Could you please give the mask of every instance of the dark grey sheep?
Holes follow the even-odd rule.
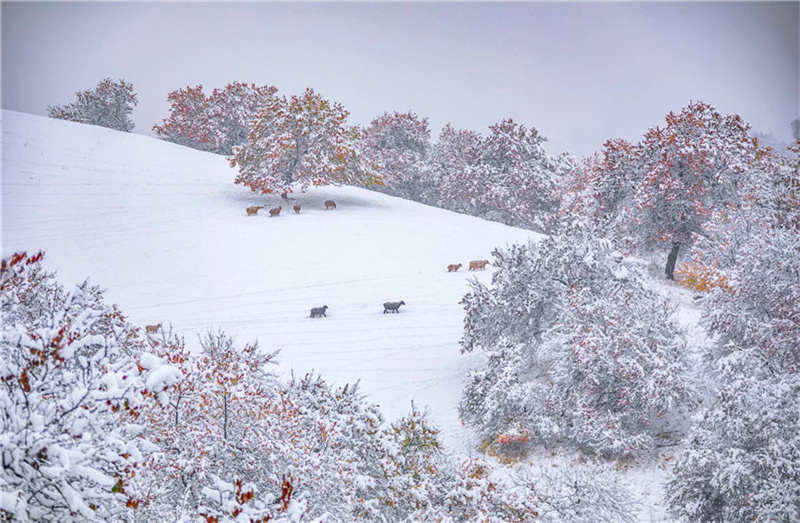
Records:
[[[398,302],[387,302],[383,304],[384,308],[383,314],[388,312],[399,313],[399,307],[406,304],[403,300]]]
[[[324,306],[316,308],[312,308],[310,316],[311,318],[318,317],[326,316],[326,310],[328,309],[328,305],[324,305]]]

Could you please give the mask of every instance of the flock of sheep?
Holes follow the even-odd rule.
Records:
[[[406,304],[403,300],[396,302],[386,302],[383,304],[384,308],[383,313],[399,313],[399,307]],[[324,306],[312,308],[310,312],[310,318],[327,317],[326,312],[329,307],[326,305],[322,305]],[[469,262],[469,270],[484,270],[489,261],[487,260],[474,260]],[[248,216],[256,215],[262,206],[247,207],[246,211]],[[337,208],[336,203],[332,200],[326,200],[324,203],[325,210],[332,210]],[[462,263],[447,265],[448,272],[456,272],[462,267]],[[269,210],[270,217],[274,217],[280,214],[283,207],[279,206]],[[296,213],[300,213],[301,205],[294,205],[293,209]]]
[[[256,215],[260,209],[265,208],[262,206],[252,206],[246,208],[246,212],[248,216]],[[270,217],[274,217],[279,215],[282,209],[282,205],[268,210]],[[336,209],[336,203],[332,200],[328,200],[324,202],[325,210],[331,210]],[[295,213],[299,214],[301,210],[301,205],[294,205],[293,209]]]
[[[383,305],[384,308],[383,313],[399,313],[399,308],[406,303],[403,300],[395,302],[385,302]],[[486,265],[489,264],[489,260],[473,260],[469,262],[469,270],[485,270]],[[322,305],[324,306],[312,308],[310,312],[310,318],[322,317],[326,317],[327,305]],[[146,333],[151,334],[155,334],[163,325],[160,324],[156,325],[146,325]],[[263,206],[252,206],[245,209],[248,216],[256,215]],[[268,210],[270,217],[274,217],[280,214],[283,207],[279,206]],[[324,202],[325,210],[331,210],[336,209],[336,203],[332,200],[328,200]],[[462,266],[461,262],[457,264],[451,264],[447,266],[448,272],[457,272]],[[294,212],[299,214],[301,210],[301,205],[293,205]]]
[[[399,307],[406,304],[403,300],[396,302],[386,302],[383,304],[384,308],[383,313],[399,313]],[[485,266],[489,264],[489,260],[473,260],[469,262],[469,270],[485,270]],[[325,306],[312,308],[310,312],[310,318],[321,317],[327,317],[326,312],[329,307],[326,304]],[[457,264],[451,264],[447,266],[448,272],[457,272],[462,266],[461,262]]]

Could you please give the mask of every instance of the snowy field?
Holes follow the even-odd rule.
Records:
[[[263,349],[281,348],[279,373],[316,371],[331,383],[361,382],[362,391],[391,419],[406,413],[412,404],[428,408],[448,448],[466,453],[475,443],[458,421],[457,408],[465,373],[481,356],[459,354],[463,310],[459,303],[472,276],[488,282],[492,270],[467,272],[468,261],[489,258],[494,247],[535,237],[534,233],[354,188],[322,188],[295,195],[289,204],[277,197],[262,197],[232,183],[236,173],[224,157],[179,146],[148,137],[4,110],[2,125],[3,155],[2,256],[21,250],[46,250],[48,267],[57,269],[63,284],[79,283],[87,277],[107,290],[107,301],[118,304],[131,321],[139,325],[162,323],[170,326],[197,347],[197,334],[216,327],[235,335],[239,346],[257,339]],[[257,216],[246,216],[246,206],[284,206],[280,216],[271,219],[265,208]],[[382,314],[384,301],[406,301],[399,314]],[[329,305],[327,318],[309,319],[310,307]],[[338,209],[325,212],[323,201],[335,199]],[[451,262],[465,265],[455,274],[446,271]],[[295,203],[303,206],[299,215],[290,210]]]

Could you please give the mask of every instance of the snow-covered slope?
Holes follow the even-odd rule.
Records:
[[[350,187],[315,189],[289,203],[303,205],[297,215],[278,197],[261,197],[233,183],[235,173],[224,157],[192,150],[148,137],[3,110],[2,127],[2,252],[46,250],[48,263],[67,285],[87,278],[107,289],[107,300],[118,304],[131,321],[140,324],[168,323],[191,342],[203,331],[218,327],[236,336],[239,346],[256,339],[263,348],[281,348],[280,373],[316,371],[336,384],[360,380],[362,390],[390,419],[408,412],[412,399],[418,407],[428,406],[449,447],[464,450],[473,443],[458,421],[457,410],[462,378],[478,357],[459,354],[463,312],[459,302],[472,275],[488,282],[491,271],[470,274],[466,269],[470,259],[489,259],[493,247],[534,237],[534,233]],[[246,206],[284,206],[281,216],[270,218],[266,211],[247,217]],[[383,301],[405,300],[400,314],[383,314]],[[328,305],[328,318],[309,319],[309,308]],[[465,265],[458,273],[447,273],[446,265],[459,262]],[[336,211],[324,211],[323,200],[336,200]]]

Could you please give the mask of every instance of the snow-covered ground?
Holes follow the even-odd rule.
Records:
[[[143,136],[7,111],[2,112],[2,257],[17,251],[46,251],[48,268],[57,269],[63,284],[79,283],[87,277],[107,290],[107,301],[117,304],[133,323],[170,325],[194,346],[200,332],[220,328],[236,336],[239,345],[256,340],[265,349],[280,348],[280,374],[318,372],[328,381],[340,384],[360,381],[362,391],[390,420],[409,411],[412,400],[418,407],[427,407],[449,450],[474,454],[475,438],[458,420],[457,407],[466,371],[480,363],[480,354],[461,355],[459,349],[464,311],[459,303],[472,276],[488,283],[492,270],[467,272],[468,261],[488,258],[495,247],[539,237],[534,233],[350,187],[326,187],[294,195],[292,202],[257,195],[232,182],[236,173],[223,158]],[[671,461],[670,448],[649,462],[616,464],[643,503],[639,516],[643,522],[666,521],[662,498],[663,482]],[[680,302],[679,319],[699,341],[696,310],[689,293],[654,280],[653,285]],[[534,457],[542,467],[568,466],[575,457],[538,454]],[[255,216],[245,215],[249,205],[284,206],[280,216],[271,219],[265,209]],[[383,301],[405,300],[399,314],[383,314]],[[309,318],[310,308],[329,305],[327,318]],[[323,201],[335,199],[337,210],[325,211]],[[463,263],[458,273],[447,273],[447,264]],[[292,204],[303,206],[299,215],[290,210]]]
[[[479,356],[459,354],[463,310],[459,303],[472,276],[488,281],[492,270],[467,272],[468,261],[489,258],[494,247],[529,239],[534,233],[350,187],[326,187],[298,195],[288,204],[277,197],[259,196],[233,183],[236,172],[223,157],[190,149],[151,138],[58,120],[3,111],[2,256],[21,250],[46,250],[48,266],[57,269],[63,284],[79,283],[87,277],[107,290],[107,301],[115,303],[136,324],[170,324],[192,344],[204,330],[220,328],[236,336],[239,346],[257,339],[263,349],[281,348],[279,373],[318,371],[326,380],[342,384],[359,380],[363,391],[390,419],[406,413],[412,404],[428,407],[449,448],[466,452],[473,442],[458,420],[457,409],[463,377]],[[284,206],[280,215],[272,219],[264,208],[257,216],[246,216],[245,207],[255,205]],[[399,314],[382,314],[384,301],[405,300]],[[328,304],[327,318],[309,319],[310,308]],[[338,209],[325,212],[323,201],[335,199]],[[465,265],[455,274],[446,271],[451,262]],[[303,206],[299,215],[290,210],[292,204]]]

